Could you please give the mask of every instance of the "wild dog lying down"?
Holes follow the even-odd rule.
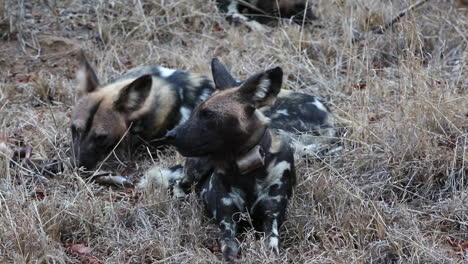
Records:
[[[255,30],[262,31],[265,29],[261,24],[273,25],[277,23],[279,18],[291,18],[296,23],[302,25],[303,23],[307,23],[316,18],[311,9],[311,4],[306,0],[217,0],[219,9],[227,15],[227,20],[237,23],[242,23],[250,27]]]
[[[284,219],[287,205],[296,181],[293,150],[285,140],[268,129],[269,121],[258,109],[267,105],[272,105],[281,88],[283,71],[278,67],[254,75],[237,87],[225,89],[220,88],[205,101],[196,107],[187,121],[166,134],[167,142],[175,147],[185,157],[200,157],[214,165],[212,173],[203,178],[199,183],[201,187],[200,195],[209,214],[215,219],[221,231],[220,240],[222,253],[225,260],[230,260],[236,257],[239,249],[236,238],[241,212],[248,212],[251,216],[255,227],[266,234],[266,246],[279,253],[279,229]],[[171,172],[183,177],[183,172],[180,167]],[[164,175],[171,178],[177,175]],[[191,168],[196,170],[201,168]]]
[[[163,136],[168,131],[187,120],[194,108],[214,91],[213,82],[206,76],[155,66],[149,66],[137,68],[107,84],[101,85],[94,71],[87,61],[83,58],[82,67],[78,73],[79,85],[76,104],[73,108],[71,127],[73,141],[72,147],[77,166],[83,166],[92,170],[116,145],[129,130],[130,137],[142,140],[131,140],[131,142],[146,142],[157,147],[161,142],[155,140]],[[272,127],[294,138],[295,146],[298,150],[314,155],[319,152],[328,149],[338,136],[338,131],[334,126],[334,120],[328,107],[315,97],[304,94],[286,91],[281,91],[275,105],[261,109],[272,121]],[[233,78],[219,61],[215,59],[212,64],[214,81],[219,88],[227,88],[239,86],[243,81],[238,81]]]

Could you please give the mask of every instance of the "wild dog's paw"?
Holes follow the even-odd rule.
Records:
[[[143,177],[137,185],[137,188],[142,189],[146,189],[163,188],[168,190],[172,190],[174,197],[179,198],[184,197],[185,193],[180,185],[180,182],[184,176],[183,167],[179,165],[174,167],[168,168],[164,168],[157,166],[152,167],[145,172]]]
[[[266,243],[266,247],[275,254],[278,255],[279,255],[279,238],[276,236],[271,236],[267,238],[265,242]]]
[[[250,20],[245,22],[245,24],[251,29],[258,32],[263,33],[267,33],[271,31],[269,27],[265,26],[254,20]]]
[[[232,240],[231,239],[227,240],[223,240],[220,242],[221,246],[221,251],[223,256],[223,260],[229,263],[232,263],[236,261],[237,260],[237,256],[239,252],[239,245],[236,240]]]

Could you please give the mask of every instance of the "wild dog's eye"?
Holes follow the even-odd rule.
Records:
[[[200,111],[200,116],[206,118],[210,118],[215,116],[215,113],[213,111],[205,109],[204,109]]]

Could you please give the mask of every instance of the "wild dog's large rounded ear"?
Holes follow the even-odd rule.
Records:
[[[147,98],[150,93],[152,85],[152,75],[143,75],[132,82],[123,88],[119,93],[118,98],[115,102],[115,108],[119,111],[129,113],[137,110],[143,105]]]
[[[79,57],[80,63],[80,67],[77,73],[77,79],[79,83],[79,86],[77,92],[78,97],[80,97],[86,94],[94,91],[98,88],[99,84],[99,81],[97,76],[94,70],[89,63],[86,58],[84,51],[80,51]]]
[[[256,108],[260,108],[267,105],[271,105],[275,102],[276,97],[280,91],[282,84],[283,72],[280,66],[260,73],[255,74],[245,81],[239,89],[239,93],[241,94],[241,100],[251,105]]]
[[[214,58],[211,63],[212,74],[216,89],[222,90],[238,86],[240,83],[233,78],[232,76],[221,62],[216,58]]]

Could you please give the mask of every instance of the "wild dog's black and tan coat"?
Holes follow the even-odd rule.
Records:
[[[227,20],[236,23],[242,23],[255,30],[264,31],[265,29],[261,24],[273,25],[277,23],[279,18],[290,18],[296,23],[302,25],[303,23],[307,23],[316,18],[312,10],[312,4],[307,0],[217,0],[218,6],[221,11],[226,14]]]
[[[73,109],[71,128],[73,141],[72,148],[77,165],[92,169],[114,148],[129,129],[129,135],[143,140],[132,140],[132,142],[151,142],[161,137],[168,131],[187,120],[195,106],[208,97],[214,90],[213,82],[207,76],[155,66],[149,66],[137,68],[107,84],[101,85],[96,74],[87,61],[83,59],[82,67],[78,73],[79,85],[76,104]],[[333,116],[327,106],[314,96],[282,90],[273,106],[266,106],[261,109],[272,121],[271,127],[290,137],[296,150],[311,155],[327,149],[335,142],[339,132],[335,127]],[[213,67],[214,81],[218,87],[229,88],[239,86],[242,82],[233,78],[219,61],[215,60]]]
[[[77,95],[78,99],[73,111],[71,128],[73,140],[72,148],[78,165],[91,169],[110,151],[125,134],[129,128],[130,135],[140,138],[145,142],[149,142],[164,135],[169,130],[186,120],[195,106],[209,96],[213,91],[213,82],[206,76],[155,66],[140,67],[106,85],[100,85],[94,70],[90,66],[84,59],[82,68],[78,74],[80,85]]]
[[[256,229],[265,232],[267,246],[276,252],[279,252],[279,229],[284,219],[287,205],[296,181],[293,150],[283,137],[268,130],[269,120],[258,109],[267,105],[272,105],[280,90],[283,74],[281,68],[276,68],[254,75],[238,87],[224,89],[218,86],[218,90],[205,101],[195,108],[189,120],[166,134],[167,142],[176,147],[179,152],[188,157],[197,157],[201,159],[192,158],[185,171],[180,167],[165,170],[166,176],[159,173],[157,177],[169,180],[180,179],[180,185],[189,184],[189,179],[195,180],[205,207],[218,224],[221,232],[220,237],[221,249],[225,260],[231,260],[237,256],[238,250],[236,235],[239,228],[240,213],[249,212]],[[218,75],[213,77],[219,82]],[[211,169],[205,164],[212,164]]]

